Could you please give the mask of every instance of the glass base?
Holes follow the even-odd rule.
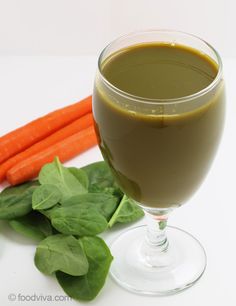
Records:
[[[110,248],[114,258],[110,271],[111,275],[116,282],[124,288],[136,293],[147,295],[168,295],[176,293],[193,285],[202,275],[206,267],[206,254],[200,242],[188,233],[175,227],[167,226],[166,231],[169,243],[167,250],[158,254],[156,262],[151,258],[154,253],[150,252],[150,247],[147,253],[145,240],[147,227],[145,225],[130,229],[123,233],[111,244]]]

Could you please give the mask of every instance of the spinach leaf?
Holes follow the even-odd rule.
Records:
[[[36,266],[42,273],[47,274],[52,274],[53,272],[60,271],[67,273],[74,276],[83,275],[88,272],[88,262],[81,243],[79,240],[72,236],[68,236],[60,234],[50,236],[41,241],[36,250],[34,261]]]
[[[70,206],[87,209],[94,208],[108,220],[110,220],[111,217],[115,211],[118,205],[119,201],[116,197],[110,194],[102,193],[88,193],[86,194],[74,196],[62,202],[61,203],[62,206],[67,207],[72,207]]]
[[[66,168],[71,172],[69,173],[72,173],[83,186],[86,190],[88,189],[89,185],[89,180],[87,175],[86,172],[81,169],[74,167],[68,167],[70,168]]]
[[[57,203],[59,204],[57,204],[54,206],[48,209],[45,209],[39,210],[39,212],[50,220],[51,220],[51,216],[54,211],[61,207],[61,204]]]
[[[89,190],[90,193],[103,193],[110,194],[114,196],[118,199],[120,200],[122,199],[124,194],[119,187],[108,187],[102,188],[98,186],[95,184],[91,185],[91,186]]]
[[[98,234],[106,230],[107,226],[107,222],[104,216],[103,216],[95,209],[91,208],[89,209],[85,208],[81,208],[78,206],[62,206],[52,211],[50,215],[52,225],[55,229],[64,234],[69,234],[81,236],[90,236]]]
[[[62,165],[57,157],[56,157],[53,163],[46,164],[41,170],[39,174],[39,181],[41,185],[48,184],[56,185],[60,190],[62,193],[62,200],[64,200],[74,195],[87,193],[87,190],[70,171]]]
[[[135,221],[139,219],[144,216],[144,213],[142,209],[131,199],[124,195],[123,198],[114,214],[110,220],[108,224],[109,227],[111,227],[116,223],[126,223]]]
[[[120,188],[118,187],[106,187],[103,192],[109,194],[111,194],[115,196],[119,199],[121,200],[122,199],[124,194]]]
[[[87,274],[82,276],[73,276],[66,274],[62,272],[56,272],[56,276],[59,283],[67,295],[77,300],[83,300],[88,301],[94,299],[97,295],[104,285],[109,269],[111,263],[113,258],[108,247],[102,239],[97,237],[84,237],[80,239],[82,243],[89,262],[89,269]]]
[[[36,180],[34,181],[30,181],[17,186],[11,186],[6,188],[0,193],[0,197],[2,196],[15,195],[17,196],[22,194],[31,187],[34,186],[38,186],[40,185],[38,181]]]
[[[101,162],[96,162],[81,168],[87,173],[89,180],[89,191],[95,187],[96,188],[100,188],[100,190],[105,188],[108,187],[112,187],[115,185],[115,181],[113,176],[108,165],[103,161],[99,161]]]
[[[27,215],[13,220],[9,221],[10,226],[17,232],[27,237],[37,240],[41,240],[48,236],[52,235],[52,229],[51,225],[49,221],[46,217],[39,213],[35,212],[32,212]]]
[[[29,213],[32,209],[32,195],[36,187],[37,186],[30,186],[32,187],[27,187],[27,189],[23,189],[23,188],[17,191],[16,189],[12,190],[12,194],[9,189],[6,193],[1,193],[0,198],[0,219],[14,219],[25,215]],[[14,187],[12,188],[16,188],[18,187]]]
[[[45,184],[36,188],[33,193],[32,198],[32,205],[33,209],[37,209],[38,210],[43,209],[47,209],[55,205],[61,200],[62,196],[62,194],[60,190],[56,185],[49,184]]]

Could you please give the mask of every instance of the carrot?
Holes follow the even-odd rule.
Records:
[[[52,162],[57,155],[62,163],[74,157],[80,153],[84,151],[97,144],[96,133],[95,135],[94,127],[90,125],[90,127],[79,132],[59,142],[28,158],[17,164],[7,172],[7,178],[8,182],[12,185],[16,185],[26,181],[32,179],[37,176],[41,169],[44,164]]]
[[[91,103],[92,98],[89,96],[81,101],[57,110],[48,114],[29,123],[1,137],[0,138],[0,164],[14,155],[22,151],[53,133],[59,129],[65,126],[84,115],[90,112],[92,108]]]
[[[18,163],[31,156],[64,139],[86,128],[87,128],[93,124],[93,117],[91,113],[85,115],[68,125],[54,133],[42,140],[33,145],[24,151],[21,152],[7,160],[4,163],[0,165],[0,182],[1,182],[6,178],[6,174],[8,170]]]

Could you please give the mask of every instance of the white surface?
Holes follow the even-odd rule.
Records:
[[[224,63],[228,102],[226,124],[223,139],[217,157],[207,178],[195,196],[184,206],[176,210],[171,217],[169,223],[187,230],[200,240],[205,247],[208,258],[208,266],[202,279],[193,287],[177,295],[161,298],[140,296],[132,294],[120,288],[109,277],[100,295],[89,305],[100,306],[141,306],[145,305],[154,306],[190,306],[209,305],[220,306],[224,305],[231,306],[236,306],[235,283],[236,267],[235,186],[236,166],[235,159],[236,153],[235,138],[236,124],[235,81],[236,61],[227,59]],[[91,93],[96,63],[96,57],[77,57],[72,58],[60,57],[0,57],[0,135],[16,127],[50,111],[77,100]],[[63,291],[54,279],[44,276],[35,267],[33,261],[35,245],[28,240],[14,233],[5,223],[0,222],[0,304],[5,306],[16,305],[33,305],[33,302],[7,301],[10,293],[26,295],[64,295]],[[80,166],[102,159],[96,147],[87,152],[70,162],[71,165]],[[80,305],[84,303],[74,301],[55,302],[50,305]],[[106,240],[112,239],[117,233],[106,234]],[[46,302],[37,302],[37,305],[44,305]]]
[[[235,16],[236,4],[235,0],[169,0],[165,1],[160,0],[68,0],[0,0],[0,54],[25,55],[68,55],[97,54],[103,46],[118,36],[138,29],[155,28],[168,28],[191,32],[200,36],[211,43],[225,56],[236,56],[236,44],[235,35],[236,21]]]

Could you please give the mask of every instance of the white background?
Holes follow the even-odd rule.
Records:
[[[236,8],[233,1],[207,0],[161,0],[120,0],[116,1],[108,0],[0,0],[0,135],[50,111],[78,100],[92,93],[93,82],[98,54],[105,44],[117,36],[134,30],[148,28],[171,28],[191,32],[202,37],[214,45],[220,52],[223,58],[227,92],[227,114],[223,139],[212,169],[200,189],[188,203],[174,212],[170,219],[170,225],[178,226],[190,232],[201,241],[206,250],[208,258],[207,269],[203,277],[195,286],[177,295],[162,298],[138,296],[123,290],[109,278],[98,298],[89,304],[93,306],[144,306],[197,306],[201,305],[236,306],[236,240],[235,217],[236,213],[235,196],[236,151],[235,140],[236,123],[235,84],[236,58],[236,41],[235,37],[236,19],[234,15]],[[35,305],[31,302],[9,301],[7,296],[11,293],[26,295],[65,295],[54,279],[43,275],[34,267],[33,258],[35,247],[34,243],[14,233],[5,222],[0,222],[0,304],[5,306],[16,305]],[[70,161],[71,165],[80,166],[102,159],[97,147]],[[73,302],[49,303],[51,305],[79,305],[84,303]],[[114,232],[105,236],[108,241],[118,233]],[[45,305],[45,302],[35,302],[38,305]]]
[[[234,0],[0,0],[0,54],[29,55],[69,55],[96,54],[111,40],[122,34],[139,29],[154,28],[171,28],[191,32],[204,38],[215,46],[223,56],[236,56],[236,43],[235,34],[236,22],[235,14],[236,6]]]

